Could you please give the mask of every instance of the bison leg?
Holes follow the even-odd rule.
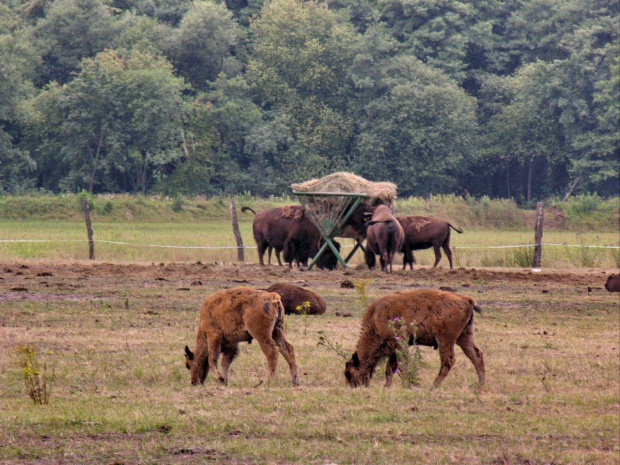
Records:
[[[376,258],[374,252],[369,248],[371,247],[367,246],[365,252],[365,260],[367,265],[369,269],[373,269],[375,267],[376,263]]]
[[[296,362],[295,351],[293,346],[285,339],[284,331],[280,328],[276,326],[274,329],[274,340],[277,346],[280,353],[287,362],[291,373],[293,385],[299,387],[300,383],[298,372],[298,368]]]
[[[204,383],[209,371],[208,355],[209,355],[207,342],[206,339],[201,337],[197,340],[190,369],[191,381],[192,385],[200,384],[204,384]]]
[[[272,252],[273,248],[270,246],[269,245],[267,249],[268,259],[268,264],[271,265]]]
[[[468,324],[464,331],[459,337],[456,342],[461,348],[465,354],[471,361],[475,368],[479,379],[479,386],[482,387],[486,382],[486,372],[485,368],[484,355],[483,351],[478,348],[474,342],[472,325]]]
[[[412,250],[405,246],[403,249],[403,270],[406,270],[408,263],[410,266],[410,268],[413,272],[413,264],[415,263],[415,259]]]
[[[433,244],[433,247],[436,259],[434,264],[433,267],[437,267],[442,257],[440,247],[440,245],[437,245]]]
[[[258,242],[257,240],[257,250],[259,258],[259,262],[261,266],[265,266],[264,261],[264,256],[267,246],[267,244],[263,242]],[[269,260],[271,256],[269,251]]]
[[[268,377],[268,382],[276,378],[277,371],[278,351],[276,344],[272,338],[267,339],[261,338],[257,338],[260,347],[267,359],[268,363],[269,370]]]
[[[449,261],[450,265],[450,269],[453,269],[453,264],[452,253],[448,243],[444,243],[442,246],[443,249]]]
[[[454,365],[455,359],[454,347],[454,343],[447,343],[444,341],[438,341],[441,365],[439,373],[434,381],[434,386],[437,387],[441,384],[448,374],[451,369]]]
[[[398,362],[397,355],[394,353],[389,356],[386,366],[386,381],[384,387],[386,388],[390,388],[392,384],[393,378],[394,373],[398,370]]]
[[[219,382],[225,384],[226,380],[219,371],[217,367],[217,362],[220,354],[221,348],[221,336],[214,336],[209,338],[208,343],[209,351],[209,355],[208,359],[209,363],[209,367]]]
[[[222,372],[224,379],[224,384],[228,386],[229,372],[229,368],[233,361],[238,355],[239,351],[238,344],[227,344],[222,346]]]

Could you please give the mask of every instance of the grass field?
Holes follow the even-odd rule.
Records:
[[[601,289],[605,271],[546,272],[459,270],[452,272],[422,268],[412,273],[398,272],[391,276],[365,271],[302,272],[254,265],[174,264],[159,265],[63,264],[26,260],[19,264],[0,264],[0,388],[0,463],[46,464],[51,463],[138,464],[199,463],[250,464],[274,463],[401,464],[617,464],[620,451],[619,297]],[[488,386],[479,392],[474,368],[457,348],[457,363],[440,389],[430,388],[439,367],[438,354],[424,347],[420,388],[405,389],[397,377],[393,389],[383,390],[383,369],[378,370],[369,389],[351,390],[344,385],[344,360],[334,351],[318,344],[320,331],[350,354],[356,343],[363,310],[358,292],[340,286],[343,280],[366,280],[369,299],[413,287],[450,287],[477,299],[485,314],[476,317],[475,339],[486,356]],[[262,287],[280,280],[309,286],[328,300],[328,313],[319,317],[287,316],[287,337],[296,349],[303,387],[293,389],[285,362],[280,358],[278,379],[273,386],[258,385],[266,373],[266,362],[257,344],[242,345],[242,353],[232,366],[230,386],[218,386],[210,374],[204,386],[191,387],[182,354],[185,343],[193,347],[199,307],[205,296],[219,288],[240,285]],[[26,392],[15,349],[22,346],[35,346],[39,360],[55,371],[49,405],[33,405]],[[137,232],[123,231],[123,239],[137,238]],[[336,316],[345,311],[353,313],[351,319]]]
[[[155,223],[98,223],[94,225],[95,256],[98,261],[117,262],[232,262],[237,260],[236,245],[230,221],[216,220],[205,223],[183,223],[177,222]],[[6,260],[36,259],[45,260],[79,260],[88,258],[88,246],[85,224],[77,222],[42,221],[0,221],[0,255]],[[534,241],[533,231],[495,230],[467,230],[462,234],[452,233],[451,241],[457,267],[528,267],[531,262],[532,245]],[[617,232],[591,232],[545,231],[542,242],[555,245],[545,246],[543,250],[543,268],[616,268],[620,261],[620,238]],[[245,262],[258,263],[250,221],[243,221],[240,225],[245,247]],[[432,250],[416,251],[416,260],[421,265],[431,265],[435,262]],[[353,241],[341,240],[345,249],[353,247]],[[354,258],[355,265],[361,263],[362,255],[358,253]],[[531,246],[519,248],[496,248],[516,245]],[[447,268],[448,262],[445,256],[440,264]],[[401,263],[401,258],[397,258],[397,263]]]

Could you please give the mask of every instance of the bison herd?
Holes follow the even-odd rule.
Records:
[[[194,350],[185,345],[186,368],[190,371],[192,384],[204,383],[210,370],[221,384],[227,384],[229,368],[239,351],[238,344],[256,339],[268,361],[268,382],[275,377],[279,352],[289,365],[293,385],[300,385],[294,346],[287,341],[285,334],[284,315],[294,313],[323,314],[326,310],[326,301],[314,292],[286,283],[273,284],[266,290],[258,290],[246,287],[220,290],[207,298],[201,308]],[[350,387],[367,386],[381,358],[388,357],[385,386],[390,387],[398,365],[398,334],[388,322],[402,318],[410,332],[408,343],[431,346],[439,351],[441,366],[434,383],[437,387],[447,375],[454,363],[454,344],[458,345],[475,366],[480,386],[485,385],[484,353],[475,345],[473,335],[474,311],[481,311],[472,298],[438,290],[417,290],[383,296],[369,306],[363,319],[361,332],[355,352],[345,366],[345,380]],[[222,355],[222,372],[218,368],[218,359]]]
[[[458,345],[474,366],[481,388],[486,382],[485,357],[474,341],[474,313],[482,311],[473,298],[450,292],[427,289],[385,295],[370,304],[362,320],[360,334],[355,351],[345,365],[344,378],[350,387],[369,386],[370,380],[380,360],[387,358],[385,387],[390,387],[399,366],[399,340],[407,336],[409,345],[431,346],[439,351],[440,370],[433,383],[438,387],[451,370],[455,360],[454,346]],[[289,365],[293,385],[300,385],[294,347],[285,337],[284,314],[323,315],[328,305],[323,298],[310,290],[286,283],[277,283],[264,290],[242,287],[220,290],[207,298],[201,308],[194,350],[185,345],[185,360],[193,384],[204,383],[210,370],[220,383],[227,384],[230,365],[237,356],[239,343],[257,341],[268,362],[268,382],[275,378],[279,352]],[[434,266],[439,264],[442,248],[453,268],[450,246],[450,230],[463,231],[447,222],[432,218],[419,216],[394,217],[388,207],[362,203],[349,217],[343,227],[351,238],[366,239],[365,260],[370,269],[375,266],[375,255],[379,255],[382,271],[391,272],[395,253],[404,253],[403,268],[414,263],[413,251],[433,247],[436,258]],[[273,251],[281,266],[280,253],[288,264],[306,265],[318,252],[323,243],[321,233],[302,207],[288,206],[255,213],[253,232],[258,248],[260,264],[264,267],[264,253],[268,252],[269,264]],[[317,266],[333,270],[339,261],[328,247]],[[608,277],[605,287],[609,292],[620,292],[620,275],[615,274]],[[403,323],[408,332],[406,336],[395,330],[395,321]],[[217,368],[220,354],[222,371]],[[243,211],[253,210],[244,206]]]
[[[395,217],[386,205],[375,206],[363,201],[341,227],[347,237],[353,237],[360,241],[366,240],[364,251],[365,262],[370,269],[374,268],[378,254],[382,271],[393,272],[393,261],[396,253],[403,253],[403,270],[408,266],[412,269],[415,262],[413,250],[433,248],[435,255],[434,268],[440,263],[442,248],[448,258],[451,270],[454,266],[450,246],[450,230],[453,229],[459,233],[464,232],[450,223],[435,218],[420,216]],[[278,264],[282,265],[281,254],[288,265],[307,266],[309,260],[316,256],[324,241],[319,230],[302,206],[289,206],[274,208],[257,213],[249,207],[243,206],[242,212],[251,211],[255,216],[253,223],[253,233],[257,246],[259,261],[263,267],[265,251],[268,255],[268,263],[271,264],[272,252],[275,252]],[[328,247],[316,264],[319,268],[331,270],[337,267],[338,259]],[[335,242],[336,249],[340,251],[340,244]]]

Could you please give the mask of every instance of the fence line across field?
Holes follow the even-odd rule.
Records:
[[[240,248],[251,249],[256,249],[256,246],[187,246],[137,243],[116,241],[96,240],[93,242],[119,245],[123,245],[141,247],[166,248],[179,249],[236,249]],[[522,244],[519,245],[483,246],[457,246],[453,245],[453,249],[502,249],[519,248],[536,247],[537,244]],[[551,243],[544,242],[538,245],[549,247],[562,247],[585,248],[620,249],[620,246],[590,245]],[[55,239],[45,240],[18,240],[0,239],[0,243],[41,243],[64,242],[85,242],[82,240],[75,239],[73,240],[63,239],[53,240]],[[350,248],[355,245],[347,244],[342,246],[344,248]]]

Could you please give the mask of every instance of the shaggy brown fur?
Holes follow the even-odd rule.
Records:
[[[304,312],[298,307],[303,307],[304,303],[308,302],[310,306],[305,312],[305,314],[312,315],[321,315],[325,313],[326,309],[326,302],[321,296],[307,289],[287,283],[278,283],[271,286],[266,290],[269,292],[274,292],[280,295],[284,309],[286,314],[300,314]]]
[[[608,278],[606,282],[605,287],[609,292],[620,292],[620,274],[611,274]]]
[[[368,386],[377,364],[384,357],[388,357],[385,387],[391,387],[393,375],[398,366],[396,350],[398,346],[394,331],[388,324],[397,317],[404,318],[409,327],[412,322],[416,322],[416,334],[411,329],[409,345],[416,344],[438,348],[441,362],[440,370],[433,384],[438,387],[448,374],[455,362],[454,345],[459,345],[476,369],[480,386],[484,385],[486,380],[484,358],[483,352],[475,345],[473,334],[474,311],[481,312],[474,299],[448,292],[433,290],[415,290],[396,294],[389,294],[377,300],[370,305],[363,319],[361,332],[356,351],[346,364],[345,375],[348,384],[353,388],[361,385]]]
[[[372,269],[375,264],[375,254],[379,254],[382,271],[389,272],[393,272],[393,262],[395,254],[399,252],[403,246],[404,234],[403,229],[398,221],[391,213],[388,207],[384,205],[380,205],[376,209],[371,219],[367,224],[367,240],[365,253],[365,257],[368,267]]]
[[[279,294],[243,287],[237,287],[218,291],[207,298],[202,305],[194,352],[185,346],[186,367],[190,370],[192,384],[204,383],[209,370],[213,371],[214,376],[222,383],[227,384],[230,365],[239,352],[238,345],[241,341],[251,343],[253,339],[257,340],[268,361],[269,369],[268,381],[276,377],[278,350],[289,365],[294,385],[300,385],[294,348],[286,339],[284,331],[284,310]],[[222,353],[222,375],[216,366],[220,353]]]
[[[412,271],[415,261],[413,250],[427,249],[433,247],[436,259],[433,267],[437,267],[441,257],[441,249],[442,247],[450,263],[450,269],[453,269],[453,264],[452,253],[450,247],[450,227],[459,233],[463,233],[462,229],[456,227],[445,221],[430,217],[417,216],[397,217],[404,231],[404,242],[402,248],[403,256],[403,270],[409,264]]]

